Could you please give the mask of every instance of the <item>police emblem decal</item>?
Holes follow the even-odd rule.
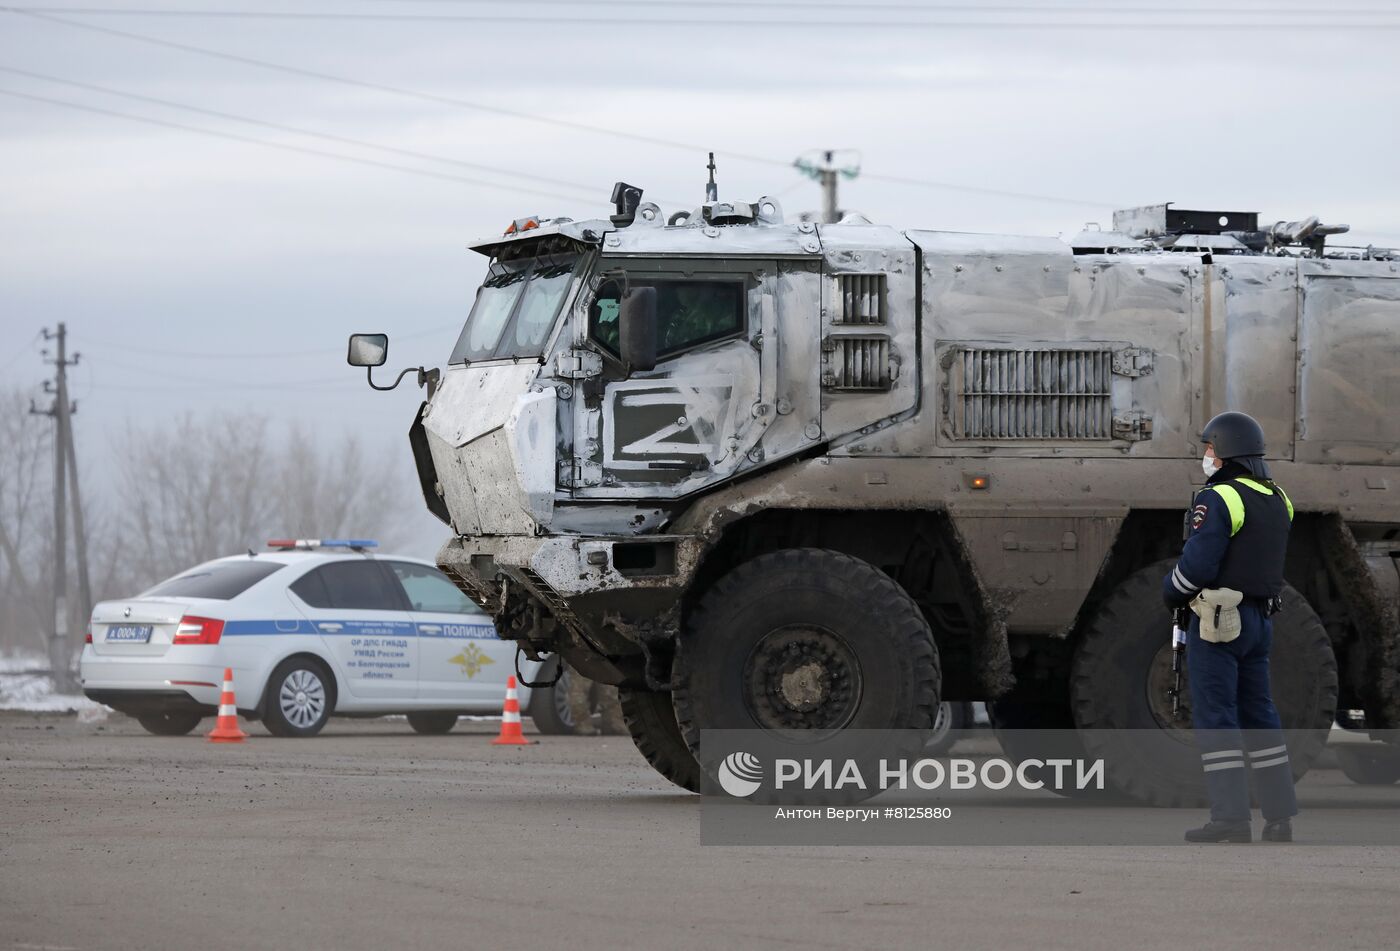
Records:
[[[1198,505],[1193,509],[1191,522],[1193,530],[1199,530],[1205,519],[1208,510],[1206,505]]]
[[[474,678],[481,670],[485,666],[496,662],[473,644],[469,644],[458,654],[448,659],[448,662],[460,666],[463,672],[468,679]]]

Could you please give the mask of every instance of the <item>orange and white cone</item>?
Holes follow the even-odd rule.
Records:
[[[244,741],[249,735],[240,730],[234,694],[232,668],[225,668],[217,720],[215,728],[207,735],[207,739],[212,742],[236,743]]]
[[[508,679],[503,711],[501,732],[498,737],[492,741],[492,745],[529,745],[535,742],[524,737],[522,730],[522,725],[516,678],[512,674]]]

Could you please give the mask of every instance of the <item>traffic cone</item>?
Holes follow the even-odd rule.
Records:
[[[524,737],[522,730],[521,717],[515,676],[511,675],[508,679],[503,711],[501,732],[498,737],[492,741],[492,745],[529,745],[535,742]]]
[[[232,668],[225,668],[217,720],[215,728],[206,736],[210,742],[242,743],[249,736],[239,728],[234,693]]]

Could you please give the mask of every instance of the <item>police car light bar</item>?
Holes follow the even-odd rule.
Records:
[[[280,539],[268,541],[267,546],[272,549],[294,549],[311,550],[321,548],[348,548],[357,550],[378,547],[377,541],[364,539]]]

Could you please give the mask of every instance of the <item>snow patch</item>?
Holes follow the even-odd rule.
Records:
[[[105,719],[110,709],[79,694],[55,694],[53,684],[46,672],[48,666],[46,658],[34,653],[0,654],[0,710],[35,712],[77,713],[81,721],[86,722]]]

